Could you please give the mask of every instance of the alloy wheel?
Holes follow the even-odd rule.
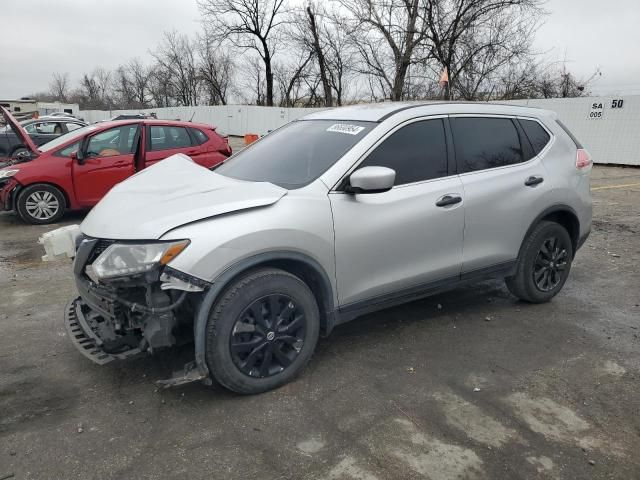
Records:
[[[289,296],[278,294],[272,294],[257,299],[242,312],[233,327],[230,340],[230,350],[233,361],[237,368],[246,375],[253,377],[262,378],[275,375],[286,369],[296,359],[303,347],[306,329],[306,320],[304,312]]]
[[[542,244],[534,262],[533,275],[534,283],[539,290],[546,292],[550,291],[557,287],[561,282],[566,272],[568,265],[568,252],[566,247],[559,238],[554,236],[546,239]]]
[[[60,206],[58,199],[51,192],[45,191],[37,191],[30,194],[26,200],[25,207],[28,214],[34,218],[40,220],[48,220],[54,217],[58,213]]]

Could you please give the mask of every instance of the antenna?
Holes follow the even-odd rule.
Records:
[[[189,122],[193,122],[192,121],[194,117],[196,112],[194,111],[196,110],[194,110],[192,115],[189,121]]]

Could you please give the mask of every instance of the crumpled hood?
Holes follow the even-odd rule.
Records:
[[[92,237],[122,240],[158,239],[168,231],[185,224],[227,213],[274,204],[286,194],[287,190],[270,183],[240,181],[220,175],[196,164],[186,155],[176,154],[140,172],[112,188],[109,192],[92,210],[81,224],[81,229],[84,234]]]

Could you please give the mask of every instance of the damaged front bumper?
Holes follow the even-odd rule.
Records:
[[[65,309],[65,327],[72,342],[83,355],[98,364],[103,365],[116,360],[127,360],[145,353],[153,353],[158,350],[187,343],[193,340],[193,317],[201,296],[208,286],[206,281],[191,278],[187,275],[165,267],[140,274],[115,278],[105,283],[99,283],[91,279],[87,273],[93,262],[113,241],[85,238],[80,238],[74,264],[74,275],[80,296],[72,300]],[[198,368],[193,361],[186,365],[184,370],[170,379],[159,382],[162,386],[171,386],[198,380],[204,380],[207,376],[207,368]]]
[[[95,322],[91,320],[91,317],[95,318],[96,312],[91,309],[79,296],[66,305],[64,317],[66,330],[72,342],[83,355],[99,365],[103,365],[111,362],[115,360],[125,360],[137,356],[142,353],[141,349],[137,347],[132,348],[119,352],[107,353],[103,348],[104,343],[100,337],[95,333]]]
[[[0,181],[0,211],[13,211],[15,208],[15,201],[20,190],[21,186],[14,178],[6,178],[1,180]]]

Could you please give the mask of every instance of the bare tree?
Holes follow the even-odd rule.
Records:
[[[596,69],[592,75],[587,78],[578,78],[571,72],[567,69],[566,60],[560,64],[555,64],[547,65],[537,70],[533,81],[534,87],[529,95],[532,98],[570,98],[590,95],[590,87],[596,79],[601,76],[600,70]]]
[[[110,108],[112,103],[111,98],[110,92],[111,80],[111,72],[101,67],[97,67],[92,73],[91,76],[95,85],[97,88],[97,93],[99,101],[108,108]]]
[[[323,87],[324,95],[324,105],[330,107],[333,105],[332,90],[325,52],[325,48],[322,37],[321,28],[314,4],[309,3],[306,8],[306,16],[308,29],[311,34],[309,45],[316,59],[319,71],[319,76]]]
[[[324,40],[325,49],[324,51],[326,64],[331,85],[333,92],[333,97],[335,105],[342,106],[347,92],[347,82],[353,77],[357,54],[347,32],[341,28],[342,23],[340,19],[333,16],[330,21],[324,23],[321,36]]]
[[[149,81],[148,86],[149,94],[151,97],[153,105],[160,108],[174,105],[176,96],[171,78],[171,73],[163,68],[159,65],[153,65],[149,71]]]
[[[133,84],[128,71],[124,66],[120,66],[112,73],[112,83],[113,99],[114,105],[120,108],[131,108],[135,106],[135,97]]]
[[[125,68],[127,73],[132,103],[134,103],[136,108],[145,108],[149,106],[149,85],[151,73],[151,67],[144,65],[139,59],[135,58],[130,61]]]
[[[541,8],[542,0],[424,0],[426,4],[425,13],[425,23],[428,27],[427,39],[433,56],[438,62],[440,67],[448,69],[449,83],[446,98],[451,99],[451,90],[456,88],[459,75],[466,69],[471,68],[471,63],[477,63],[482,54],[497,49],[499,42],[508,42],[510,37],[517,36],[527,23],[535,25],[543,12]]]
[[[517,81],[526,82],[532,77],[520,68],[524,65],[533,66],[532,40],[539,24],[526,16],[516,16],[510,11],[503,11],[495,14],[485,22],[466,32],[462,35],[454,58],[463,60],[461,67],[455,73],[455,82],[452,86],[452,91],[456,97],[468,100],[485,100],[494,95],[500,95],[503,89],[502,80],[509,79],[512,94],[527,87],[518,85]]]
[[[428,27],[425,20],[425,0],[336,0],[342,10],[348,13],[344,26],[350,34],[361,56],[362,66],[360,73],[375,77],[369,85],[378,85],[383,96],[395,100],[402,100],[404,92],[407,73],[411,65],[424,61],[429,52],[425,47]]]
[[[536,30],[543,15],[543,0],[330,0],[312,0],[292,10],[287,8],[286,0],[197,0],[204,19],[205,33],[194,38],[168,31],[152,53],[152,64],[132,58],[113,71],[100,68],[83,75],[76,89],[72,91],[68,74],[53,73],[48,95],[40,94],[41,98],[77,101],[84,108],[143,108],[153,106],[196,105],[200,102],[217,105],[239,100],[260,105],[304,106],[331,106],[364,99],[429,99],[441,97],[474,100],[568,97],[586,95],[599,70],[590,78],[578,78],[566,68],[566,62],[555,64],[542,60],[532,47]],[[444,67],[449,71],[449,83],[445,93],[438,88],[437,80]]]
[[[205,35],[199,39],[199,60],[198,69],[200,77],[210,105],[226,105],[228,101],[228,97],[233,84],[235,69],[235,65],[231,55],[223,52],[223,47],[209,35]]]
[[[181,35],[175,32],[165,32],[163,39],[156,51],[152,54],[157,63],[156,70],[163,70],[162,76],[171,83],[172,90],[175,94],[176,104],[188,106],[197,105],[200,85],[195,53],[197,46],[186,35]]]
[[[279,41],[279,30],[285,20],[284,0],[199,0],[198,4],[205,21],[205,25],[214,36],[221,41],[227,41],[239,49],[256,51],[263,63],[266,91],[265,104],[272,107],[274,103],[274,90],[273,57]]]
[[[94,77],[90,74],[85,73],[82,77],[77,91],[74,95],[81,100],[78,101],[84,108],[97,109],[103,108],[102,101],[101,103],[99,93],[100,89]]]
[[[311,74],[310,65],[314,53],[303,51],[300,57],[296,62],[288,65],[281,64],[277,64],[274,69],[274,75],[280,90],[280,106],[289,107],[299,106],[308,95],[308,92],[305,87],[307,85],[306,81]]]
[[[262,106],[266,105],[266,86],[264,66],[261,60],[256,57],[249,57],[241,66],[237,81],[238,89],[238,98],[242,103],[251,104]]]
[[[66,101],[69,94],[70,85],[69,74],[67,73],[62,73],[54,72],[52,75],[52,79],[49,85],[49,91],[51,96],[60,101]]]

